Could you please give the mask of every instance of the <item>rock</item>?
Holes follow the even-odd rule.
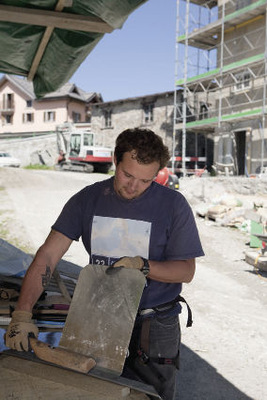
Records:
[[[245,260],[248,264],[253,265],[255,269],[258,269],[262,271],[267,271],[267,256],[263,256],[259,251],[247,251],[245,255]]]

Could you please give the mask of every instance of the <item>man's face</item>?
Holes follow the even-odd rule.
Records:
[[[151,184],[153,180],[157,174],[160,166],[159,162],[153,162],[149,164],[139,164],[135,158],[135,151],[134,151],[124,153],[122,161],[117,165],[116,159],[114,160],[116,167],[115,177],[114,184],[115,191],[122,197],[129,200],[139,197]]]

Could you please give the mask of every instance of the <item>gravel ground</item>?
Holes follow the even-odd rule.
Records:
[[[206,257],[197,260],[197,271],[193,282],[184,286],[183,295],[192,307],[194,324],[192,328],[186,328],[186,306],[181,316],[182,337],[181,360],[181,368],[178,374],[178,386],[177,400],[237,400],[265,400],[267,396],[267,336],[266,332],[267,322],[267,275],[255,273],[252,266],[244,262],[245,252],[248,248],[249,234],[236,229],[222,227],[211,221],[201,218],[196,218]],[[51,226],[64,204],[70,196],[86,185],[109,177],[105,175],[77,173],[71,172],[18,170],[0,168],[0,209],[1,237],[28,252],[35,252],[42,243],[49,232]],[[180,190],[188,199],[194,210],[201,203],[209,202],[216,197],[228,195],[238,196],[247,207],[252,207],[255,201],[267,202],[267,183],[239,179],[191,178],[180,180]],[[81,243],[74,243],[64,258],[81,266],[86,265],[88,260]]]

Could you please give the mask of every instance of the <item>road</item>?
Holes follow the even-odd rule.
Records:
[[[248,249],[249,235],[239,230],[221,227],[208,220],[196,218],[206,257],[198,259],[196,275],[192,283],[184,285],[183,295],[193,309],[193,328],[185,328],[187,315],[185,306],[181,318],[182,335],[181,366],[178,376],[178,386],[177,399],[182,400],[251,400],[265,400],[267,395],[267,329],[267,277],[254,272],[252,267],[244,261],[244,253]],[[52,224],[68,198],[86,185],[107,177],[107,175],[52,171],[38,171],[6,169],[0,169],[0,187],[4,188],[0,193],[0,220],[5,226],[5,237],[27,247],[32,253],[40,246],[48,233]],[[86,265],[88,260],[81,243],[74,243],[64,258],[81,266]],[[191,198],[192,194],[186,187],[183,194]],[[183,183],[180,190],[183,193]]]

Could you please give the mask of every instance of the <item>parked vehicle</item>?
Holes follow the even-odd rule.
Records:
[[[18,158],[12,157],[9,153],[5,152],[0,152],[0,167],[20,167],[21,163],[21,162]]]

